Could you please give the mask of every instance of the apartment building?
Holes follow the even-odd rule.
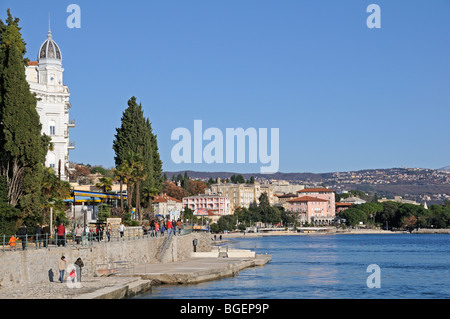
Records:
[[[207,191],[210,194],[215,194],[223,196],[229,199],[232,211],[238,207],[244,207],[248,208],[252,203],[258,204],[260,195],[265,192],[268,196],[269,202],[272,205],[277,203],[277,199],[274,195],[272,185],[270,184],[261,184],[257,182],[253,184],[245,184],[221,183],[219,178],[217,184],[212,184]]]
[[[195,212],[196,210],[201,209],[214,213],[221,216],[224,215],[228,215],[232,213],[231,208],[230,201],[227,197],[215,194],[203,194],[201,195],[191,196],[183,198],[183,207],[187,207],[186,206]]]

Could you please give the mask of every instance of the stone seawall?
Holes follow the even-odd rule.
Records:
[[[192,233],[188,235],[154,238],[150,237],[135,239],[95,243],[91,246],[74,246],[70,243],[67,247],[56,247],[36,249],[30,246],[26,252],[21,250],[0,252],[0,288],[11,287],[18,285],[37,284],[52,281],[57,281],[59,277],[58,262],[63,254],[66,258],[67,264],[74,263],[79,256],[85,264],[82,270],[82,276],[97,276],[99,270],[109,268],[116,262],[133,263],[170,263],[189,259],[193,250],[193,240],[198,239],[197,251],[211,251],[211,245],[210,234],[200,233]]]

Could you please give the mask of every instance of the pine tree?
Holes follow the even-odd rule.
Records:
[[[43,166],[50,139],[46,136],[41,134],[41,124],[36,108],[36,99],[30,91],[29,85],[26,79],[24,63],[25,43],[20,34],[18,25],[19,19],[13,19],[8,9],[8,16],[6,28],[3,28],[1,35],[0,56],[0,175],[6,177],[8,203],[14,206],[20,206],[25,214],[21,217],[25,217],[29,214],[38,212],[41,206],[40,185],[43,174]]]

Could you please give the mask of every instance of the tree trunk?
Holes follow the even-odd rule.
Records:
[[[142,222],[142,216],[140,212],[140,181],[137,181],[136,184],[136,210],[139,216],[139,221]]]
[[[120,202],[122,212],[123,210],[123,192],[122,194],[123,190],[123,181],[121,177],[120,182]]]
[[[128,213],[130,213],[131,215],[133,193],[133,186],[135,186],[131,183],[128,183],[127,186],[127,193],[128,209]]]

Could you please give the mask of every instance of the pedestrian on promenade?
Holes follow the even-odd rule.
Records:
[[[76,265],[77,282],[81,282],[81,277],[82,267],[84,267],[84,264],[81,258],[79,256],[74,264]]]
[[[24,223],[18,230],[18,235],[21,240],[22,244],[22,250],[26,250],[27,240],[28,242],[27,234],[28,232],[26,224]]]
[[[182,225],[181,219],[178,219],[177,223],[178,231],[178,235],[182,234],[181,233]]]
[[[86,245],[89,239],[90,234],[90,230],[88,225],[86,225],[84,229],[84,235],[82,239],[82,245]]]
[[[57,228],[57,246],[59,247],[61,245],[65,246],[65,232],[66,230],[63,223],[61,222],[59,226]]]
[[[121,222],[118,228],[119,228],[120,237],[122,238],[124,236],[124,232],[126,229],[126,228],[123,224],[122,222]]]
[[[156,220],[155,225],[155,236],[158,237],[159,229],[160,231],[159,227],[159,224]]]
[[[43,245],[45,248],[48,247],[48,243],[51,233],[49,225],[44,225],[43,230],[42,228],[43,236]]]
[[[42,233],[42,229],[39,223],[38,222],[34,230],[35,236],[35,242],[37,247],[41,248]]]
[[[60,274],[59,280],[62,284],[64,280],[64,276],[66,268],[66,263],[65,256],[62,256],[58,264],[59,274],[60,272]]]
[[[11,236],[8,243],[10,247],[11,250],[14,250],[15,248],[15,244],[17,239],[18,241],[18,237],[15,236],[17,235],[12,235],[14,236]]]
[[[75,230],[75,239],[77,244],[79,245],[83,235],[83,229],[80,224],[78,224],[76,229]]]
[[[173,225],[172,227],[172,222],[169,220],[167,223],[168,236],[172,235],[172,231]]]
[[[155,235],[155,222],[153,218],[150,223],[151,237],[154,237]]]
[[[164,236],[164,233],[166,229],[165,224],[165,223],[163,220],[161,227],[161,236]]]
[[[57,245],[58,243],[58,225],[55,224],[54,227],[53,232],[54,230],[54,240],[55,238],[54,244]]]
[[[99,228],[99,241],[103,241],[104,226],[102,225],[100,225]]]
[[[108,242],[110,242],[112,230],[112,227],[110,223],[107,225],[106,233],[108,238]]]

